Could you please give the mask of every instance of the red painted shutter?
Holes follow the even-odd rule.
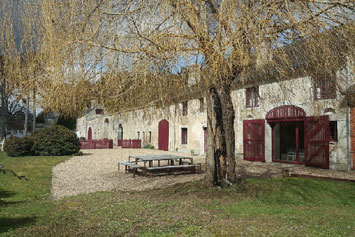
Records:
[[[181,131],[181,143],[183,144],[187,144],[187,128],[182,128]]]
[[[318,117],[307,117],[305,129],[306,134],[305,147],[305,160],[306,166],[318,167],[319,168],[329,169],[329,142],[330,138],[329,123],[329,116],[320,116]]]
[[[250,90],[248,87],[246,90],[246,108],[249,108],[250,106]]]
[[[265,121],[263,120],[244,120],[243,123],[243,144],[244,160],[255,161],[260,161],[264,162],[265,160]]]

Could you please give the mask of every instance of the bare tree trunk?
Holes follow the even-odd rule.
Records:
[[[1,132],[0,136],[1,138],[5,138],[6,137],[7,127],[7,123],[8,115],[6,99],[6,82],[4,78],[2,83],[1,90],[1,110],[0,108],[1,117],[0,115],[1,121]]]
[[[235,117],[234,110],[230,94],[230,85],[226,85],[219,88],[212,88],[208,91],[207,98],[207,115],[208,123],[207,130],[208,128],[207,143],[206,168],[206,173],[205,180],[207,186],[215,185],[219,185],[223,179],[227,179],[232,182],[236,180],[235,163],[235,143],[234,120]]]
[[[5,74],[4,70],[4,65],[3,58],[0,58],[0,63],[1,69],[0,67],[1,75],[1,101],[0,116],[1,124],[0,133],[0,137],[5,139],[6,135],[7,117],[7,113],[4,112],[7,111],[7,108],[5,108],[6,86]]]
[[[37,90],[33,89],[33,114],[32,131],[33,133],[36,129],[36,91]]]
[[[28,131],[28,121],[29,105],[29,94],[27,94],[26,99],[26,108],[25,115],[24,130],[24,134],[27,135]]]

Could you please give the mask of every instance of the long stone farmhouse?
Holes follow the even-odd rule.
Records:
[[[266,81],[261,84],[239,85],[231,94],[236,115],[235,127],[236,158],[250,161],[287,163],[312,166],[326,169],[349,170],[354,167],[355,157],[351,154],[355,149],[355,109],[350,108],[347,93],[351,85],[355,83],[354,65],[348,62],[343,68],[331,75],[301,76],[280,81]],[[121,139],[141,139],[143,145],[148,144],[159,150],[176,151],[199,155],[203,154],[206,150],[207,116],[205,106],[205,98],[196,97],[161,109],[147,108],[113,114],[106,114],[104,108],[98,106],[88,109],[86,113],[77,120],[77,129],[81,137],[88,139],[113,139],[115,144]],[[189,74],[189,81],[196,80],[196,67],[191,67]]]

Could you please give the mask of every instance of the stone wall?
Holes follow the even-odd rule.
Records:
[[[200,98],[188,101],[188,115],[182,115],[182,104],[180,103],[162,108],[158,109],[150,108],[120,113],[113,115],[104,115],[88,114],[78,119],[77,128],[83,137],[87,137],[88,128],[91,127],[93,131],[93,139],[99,139],[106,138],[113,139],[115,144],[117,144],[118,131],[119,124],[123,127],[123,139],[142,139],[144,143],[152,145],[157,149],[158,147],[158,125],[161,120],[166,119],[169,123],[169,150],[189,153],[200,154],[204,154],[204,132],[203,128],[207,126],[207,118],[206,109],[200,113]],[[306,112],[306,116],[310,116],[329,115],[329,121],[337,121],[338,141],[330,145],[330,168],[343,170],[346,169],[347,159],[347,152],[346,147],[347,143],[346,132],[346,108],[342,106],[343,100],[343,96],[339,92],[336,99],[318,100],[314,100],[312,77],[302,77],[289,80],[259,85],[260,106],[252,108],[246,108],[246,89],[243,88],[233,91],[231,95],[236,115],[234,124],[235,132],[236,158],[243,159],[243,120],[258,119],[264,119],[268,111],[279,106],[286,105],[294,105],[300,107]],[[265,157],[266,162],[272,162],[272,129],[265,119]],[[182,144],[181,139],[181,128],[188,128],[188,144]],[[339,78],[338,83],[339,88],[344,87],[349,79],[338,74]],[[355,136],[352,140],[355,146]],[[355,120],[355,115],[351,118]],[[351,124],[355,126],[355,121]],[[351,150],[355,150],[354,146]]]

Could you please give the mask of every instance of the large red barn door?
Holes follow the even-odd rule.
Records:
[[[244,160],[255,161],[260,161],[264,162],[265,160],[265,121],[263,120],[244,120],[243,123],[243,144]]]
[[[307,117],[305,128],[306,135],[305,142],[305,162],[306,166],[318,167],[319,168],[329,169],[329,142],[330,138],[329,121],[329,116],[320,116],[318,117]]]
[[[168,151],[169,141],[169,122],[166,120],[162,120],[159,122],[158,133],[158,148],[159,150],[163,150]]]

